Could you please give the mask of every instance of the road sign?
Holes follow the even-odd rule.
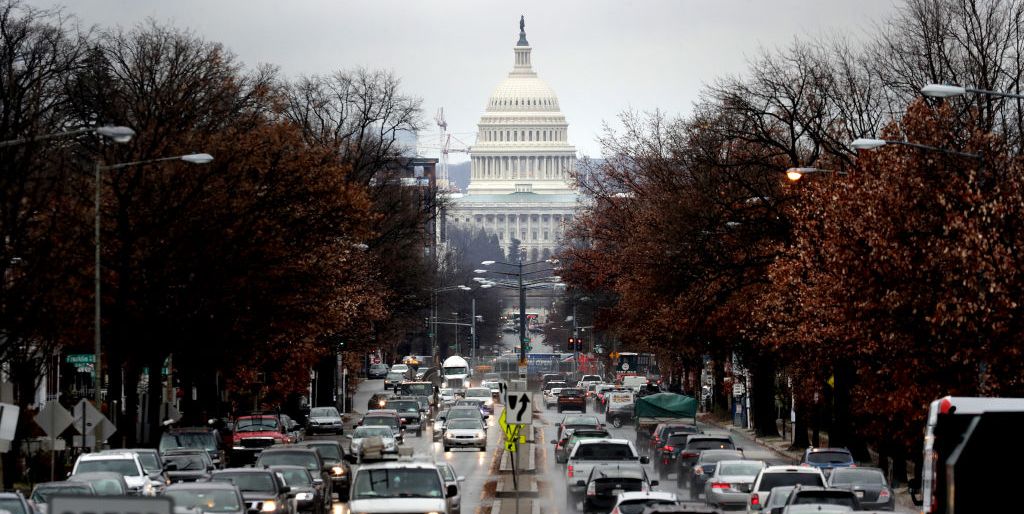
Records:
[[[72,424],[73,418],[69,412],[56,400],[50,400],[39,412],[35,418],[35,422],[52,438],[57,437]]]
[[[49,504],[49,512],[64,514],[89,514],[93,513],[116,514],[173,514],[173,503],[170,497],[165,496],[151,497],[79,496],[53,496]]]
[[[532,423],[532,402],[531,393],[524,391],[510,391],[506,391],[506,396],[504,400],[505,409],[507,413],[506,418],[508,424],[528,424]]]
[[[380,364],[381,362],[381,358],[380,360],[379,356],[374,356],[372,360],[372,363],[375,364]]]
[[[95,364],[95,354],[67,354],[65,357],[65,362],[69,364]]]
[[[99,441],[104,441],[116,431],[116,427],[99,411],[88,401],[83,399],[74,407],[73,412],[74,418],[73,427],[81,433],[84,431],[83,435],[95,435]]]
[[[609,354],[609,357],[614,360],[619,358],[620,356],[619,352],[613,351]]]
[[[518,445],[526,443],[526,436],[521,434],[523,425],[507,423],[507,415],[508,409],[504,409],[498,420],[500,426],[505,436],[505,447],[506,451],[513,453],[517,451]]]
[[[10,403],[0,403],[0,440],[12,441],[14,438],[20,410],[18,406]]]

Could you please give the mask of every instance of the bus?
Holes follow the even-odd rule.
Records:
[[[615,377],[617,381],[621,381],[624,376],[640,375],[648,377],[653,381],[660,379],[660,371],[657,364],[657,360],[655,355],[650,353],[620,352],[615,366]]]

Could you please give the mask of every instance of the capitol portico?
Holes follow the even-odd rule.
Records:
[[[478,125],[477,139],[471,150],[471,175],[467,194],[456,197],[447,217],[454,227],[484,230],[497,236],[506,252],[515,238],[526,251],[528,260],[546,259],[555,251],[577,206],[577,195],[571,185],[571,174],[576,162],[576,149],[568,143],[567,122],[560,110],[557,95],[532,69],[531,48],[526,38],[524,20],[520,19],[520,38],[514,49],[514,66],[508,77],[495,88]]]

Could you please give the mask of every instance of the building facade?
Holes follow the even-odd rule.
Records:
[[[546,259],[554,253],[563,237],[565,228],[577,207],[578,196],[572,186],[572,173],[576,163],[576,150],[568,141],[568,124],[560,110],[557,95],[532,69],[531,48],[526,40],[524,21],[520,19],[520,39],[514,49],[514,67],[507,77],[493,91],[478,125],[477,139],[471,150],[471,175],[467,193],[454,196],[447,218],[452,227],[473,230],[482,229],[497,236],[507,252],[518,240],[529,261]]]

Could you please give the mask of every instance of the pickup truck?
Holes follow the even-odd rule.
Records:
[[[586,412],[586,394],[584,389],[576,388],[563,388],[558,392],[557,403],[557,411],[560,413],[566,411],[575,411]]]
[[[640,457],[632,442],[624,439],[586,439],[578,441],[570,453],[566,464],[566,480],[567,488],[565,512],[576,512],[577,504],[582,500],[586,490],[585,481],[595,466],[635,463],[645,464],[649,462],[647,457]],[[583,486],[578,483],[584,481]]]

